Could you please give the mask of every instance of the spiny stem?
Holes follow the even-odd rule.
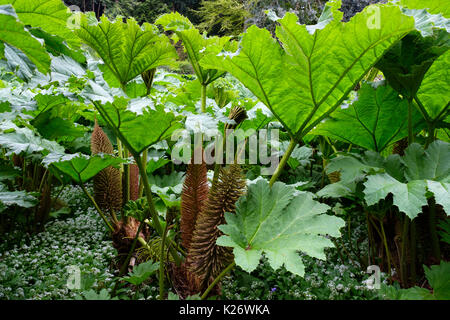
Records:
[[[215,279],[209,286],[202,295],[201,298],[202,300],[206,299],[209,293],[222,278],[235,266],[235,262],[234,261],[224,269]]]

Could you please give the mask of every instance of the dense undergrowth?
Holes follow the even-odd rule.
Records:
[[[54,299],[95,299],[101,297],[108,299],[118,278],[114,266],[117,252],[112,246],[102,221],[83,193],[80,187],[72,186],[61,192],[60,199],[70,207],[71,212],[58,216],[47,223],[44,232],[34,235],[26,235],[17,231],[5,235],[0,245],[0,299],[12,300],[33,299],[45,300]],[[367,287],[368,274],[362,270],[360,265],[341,261],[336,248],[329,248],[327,252],[327,262],[309,258],[305,260],[307,274],[304,278],[293,275],[285,270],[273,271],[264,257],[261,265],[250,274],[238,269],[224,279],[222,286],[222,299],[239,300],[255,300],[278,299],[300,300],[331,299],[336,300],[379,299],[377,291]],[[157,279],[152,277],[136,290],[130,285],[121,291],[120,299],[157,299],[158,293]],[[81,290],[70,290],[67,286],[69,275],[67,266],[79,266],[81,272],[82,286]],[[351,234],[353,243],[364,234],[363,224]],[[348,246],[350,240],[345,235],[341,240]],[[386,283],[386,275],[382,273],[382,280]],[[366,245],[362,245],[364,251],[368,250]]]

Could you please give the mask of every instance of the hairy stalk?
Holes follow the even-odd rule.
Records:
[[[151,190],[146,172],[143,167],[142,158],[138,155],[133,155],[137,164],[139,168],[139,172],[144,186],[144,189],[149,207],[149,213],[153,222],[153,226],[154,226],[158,234],[162,236],[163,232],[156,209],[155,209],[151,193]],[[168,246],[170,252],[173,257],[176,264],[178,267],[181,263],[181,259],[171,243],[169,243]],[[146,216],[144,220],[148,218]]]
[[[405,215],[404,220],[402,234],[401,239],[402,237],[401,250],[400,268],[401,278],[404,287],[408,286],[407,285],[408,280],[407,277],[407,267],[405,259],[406,259],[406,252],[407,248],[408,240],[409,225],[410,221],[409,217]]]
[[[166,223],[162,237],[160,254],[159,283],[159,300],[163,300],[164,298],[164,276],[165,278],[164,271],[165,245],[166,237],[168,229],[168,223]]]
[[[429,199],[429,226],[430,234],[432,249],[433,256],[437,259],[440,260],[441,254],[438,235],[437,236],[436,223],[436,203],[434,198]]]
[[[384,229],[384,224],[382,220],[379,220],[380,224],[381,232],[383,237],[383,241],[385,248],[387,257],[387,261],[388,265],[389,277],[391,274],[391,256],[389,248],[388,249],[387,238]]]
[[[141,222],[135,236],[133,240],[132,245],[123,264],[120,269],[119,274],[119,276],[122,276],[125,272],[128,266],[130,260],[135,248],[140,234],[145,224]]]
[[[209,293],[222,278],[235,266],[235,262],[234,261],[228,265],[215,279],[208,287],[202,295],[201,298],[202,300],[206,299]]]
[[[118,154],[118,155],[120,158],[124,158],[123,151],[122,143],[119,138],[117,138]],[[122,175],[124,171],[124,164],[122,163],[120,163],[120,171]]]
[[[114,228],[111,225],[102,211],[99,207],[94,199],[89,193],[82,182],[80,185],[82,189],[85,194],[90,200],[93,204],[99,214],[110,230],[112,232],[114,232]],[[81,182],[81,178],[80,176],[80,180]]]
[[[408,145],[412,144],[414,142],[412,122],[412,99],[408,99]]]
[[[279,177],[283,169],[287,162],[295,147],[297,142],[294,138],[291,138],[290,143],[278,166],[277,167],[271,179],[270,180],[269,185],[272,186]]]
[[[410,247],[411,257],[411,265],[410,269],[411,273],[411,282],[414,284],[416,280],[417,271],[416,270],[416,261],[417,255],[416,251],[417,245],[417,235],[416,222],[414,219],[411,223],[410,239],[411,249]]]
[[[201,112],[204,113],[206,112],[206,97],[207,85],[202,84],[201,89]]]
[[[147,167],[148,149],[145,149],[142,154],[142,159],[144,169],[145,168]],[[143,196],[143,192],[144,188],[143,184],[142,179],[139,180],[141,180],[139,184],[139,198]]]

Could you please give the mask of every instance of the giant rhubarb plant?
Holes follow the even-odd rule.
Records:
[[[278,41],[272,37],[268,31],[252,26],[242,36],[239,49],[235,53],[223,54],[211,54],[203,58],[199,63],[205,68],[213,68],[230,72],[236,77],[264,103],[289,133],[291,137],[291,143],[271,181],[272,185],[276,180],[295,146],[300,140],[344,101],[349,93],[379,59],[385,51],[415,28],[414,17],[404,15],[398,6],[391,4],[369,6],[355,16],[348,22],[341,22],[342,12],[338,11],[342,1],[330,1],[326,5],[318,24],[312,26],[300,25],[295,14],[289,12],[281,19],[270,14],[278,23],[276,31]]]

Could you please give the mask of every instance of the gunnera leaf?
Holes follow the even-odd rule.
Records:
[[[230,214],[234,213],[236,201],[243,195],[245,187],[245,180],[243,179],[240,165],[234,164],[221,170],[219,176],[217,183],[212,186],[206,205],[198,216],[187,259],[190,271],[191,271],[200,277],[205,285],[217,276],[233,259],[232,249],[228,248],[216,244],[216,240],[222,235],[222,231],[217,227],[225,222],[224,217],[225,211]]]
[[[226,246],[233,249],[236,264],[248,272],[255,270],[264,252],[272,268],[277,269],[284,265],[288,271],[301,276],[304,276],[304,265],[298,252],[302,252],[312,257],[325,260],[324,248],[333,246],[333,242],[325,236],[340,237],[339,229],[346,224],[341,218],[324,214],[330,209],[327,205],[315,201],[310,193],[296,193],[296,189],[281,182],[276,182],[271,188],[266,180],[260,180],[249,186],[247,195],[238,200],[236,207],[236,213],[225,212],[225,217],[227,224],[218,228],[226,235],[221,237],[217,241],[217,246]]]

